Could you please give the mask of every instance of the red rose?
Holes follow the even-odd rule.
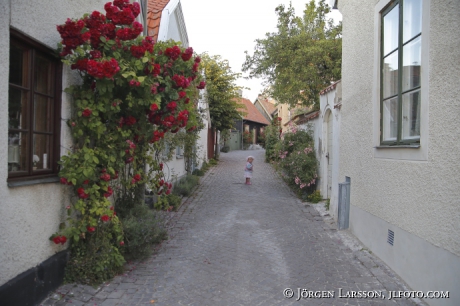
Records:
[[[110,221],[108,220],[110,219],[108,215],[103,215],[102,217],[101,215],[101,220],[104,222]]]
[[[180,56],[181,52],[180,48],[178,46],[174,46],[171,48],[167,48],[164,53],[164,54],[170,58],[170,59],[175,60]]]
[[[164,185],[164,181],[162,178],[159,183],[160,186],[163,186]]]
[[[125,242],[124,244],[124,241],[121,241],[120,244],[120,246],[124,246]]]
[[[127,164],[133,162],[134,158],[132,157],[130,157],[126,159],[125,162]]]
[[[109,186],[106,193],[104,193],[104,197],[106,198],[110,197],[113,193],[113,189]],[[110,208],[113,209],[113,208],[114,207]]]
[[[88,117],[92,114],[92,110],[87,108],[84,110],[83,109],[82,116],[84,117]]]
[[[95,227],[89,226],[87,228],[88,232],[93,232],[97,229]]]
[[[157,77],[161,72],[161,68],[160,64],[154,64],[152,65],[153,67],[152,73],[154,77]]]
[[[136,174],[132,177],[137,181],[141,180],[141,175],[140,174]]]
[[[132,116],[127,116],[129,117],[124,119],[126,120],[124,120],[125,124],[129,126],[133,125],[137,122],[136,118],[135,118]]]
[[[60,242],[62,245],[66,243],[67,239],[65,236],[60,236]]]
[[[203,81],[201,82],[200,83],[197,87],[199,89],[204,89],[206,85],[207,84]]]
[[[190,101],[189,97],[188,99],[187,97],[184,102],[186,104],[188,104]]]
[[[110,175],[107,173],[105,173],[101,175],[100,178],[101,180],[108,181],[110,180]]]
[[[201,62],[201,58],[198,56],[197,56],[194,61],[196,63],[200,63]]]
[[[68,182],[66,178],[60,178],[60,183],[63,184],[67,185],[68,183]]]
[[[189,61],[193,54],[193,49],[190,47],[188,48],[182,53],[181,57],[183,60],[184,61]]]
[[[158,105],[154,103],[150,105],[150,111],[154,112],[158,110]]]
[[[112,177],[112,179],[117,179],[118,177],[118,171],[115,171],[115,176]]]
[[[52,239],[55,244],[59,244],[61,241],[61,240],[60,236],[56,236]]]
[[[172,112],[173,111],[177,108],[177,103],[173,101],[172,101],[168,103],[166,107],[168,108],[168,110]]]
[[[161,163],[159,164],[160,170],[163,170],[163,163]]]
[[[169,189],[164,193],[167,195],[169,195],[171,192],[171,190]]]
[[[87,185],[89,182],[89,180],[86,180],[82,183],[85,185]]]
[[[184,98],[186,96],[186,92],[182,91],[180,91],[179,94],[179,98]]]

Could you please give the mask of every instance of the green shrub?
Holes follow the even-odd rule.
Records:
[[[82,235],[70,245],[70,250],[71,256],[65,270],[65,282],[70,283],[79,283],[91,285],[97,285],[103,282],[111,279],[123,271],[123,264],[126,262],[120,250],[124,248],[117,248],[118,244],[116,238],[112,235],[114,224],[111,222],[101,224],[97,228],[95,232]]]
[[[198,176],[204,176],[205,172],[203,169],[195,169],[192,174]]]
[[[230,150],[229,146],[226,146],[222,147],[220,151],[224,153],[230,152],[228,151]]]
[[[330,199],[327,199],[325,204],[325,208],[328,212],[330,208]]]
[[[293,189],[296,193],[301,194],[308,193],[315,190],[318,164],[314,148],[314,142],[313,138],[309,132],[293,128],[291,132],[284,133],[283,139],[276,143],[274,147],[276,159],[279,168],[285,180]]]
[[[315,190],[314,192],[310,194],[307,198],[309,201],[313,203],[317,203],[321,201],[322,199],[322,197],[319,190]]]
[[[157,210],[165,210],[169,211],[173,210],[176,211],[180,205],[181,203],[181,199],[178,195],[174,194],[168,194],[170,195],[165,195],[158,197],[157,201],[154,204],[154,208]]]
[[[155,244],[159,243],[167,238],[166,230],[162,228],[160,220],[155,212],[149,209],[144,205],[139,205],[139,206],[131,210],[131,214],[124,219],[122,223],[124,234],[124,254],[127,259],[136,259],[148,257],[152,251],[151,247]]]
[[[216,159],[210,159],[209,161],[209,165],[212,166],[218,165],[216,164],[218,163]]]
[[[186,175],[177,182],[174,185],[173,190],[173,194],[185,196],[189,196],[194,187],[199,183],[199,177],[194,175]]]

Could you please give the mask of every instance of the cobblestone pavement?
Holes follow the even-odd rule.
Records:
[[[403,299],[339,297],[341,287],[341,295],[352,294],[352,291],[373,291],[387,295],[388,291],[409,289],[379,259],[363,249],[347,247],[345,236],[350,234],[336,231],[332,222],[326,222],[314,207],[302,202],[292,194],[269,164],[264,163],[264,150],[249,151],[255,158],[252,185],[244,185],[244,167],[248,151],[236,151],[221,154],[219,164],[209,170],[192,197],[187,200],[171,220],[170,239],[148,260],[129,265],[126,273],[97,288],[86,286],[69,284],[62,286],[40,305],[264,305],[393,305],[424,305],[420,301]],[[323,298],[298,298],[298,288],[308,290],[312,295],[315,291],[333,292],[335,297]],[[292,288],[294,296],[290,299],[283,296],[285,288]]]

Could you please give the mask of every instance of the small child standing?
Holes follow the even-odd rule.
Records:
[[[248,156],[247,161],[245,168],[245,176],[246,180],[245,184],[250,185],[251,185],[250,178],[251,180],[253,169],[253,164],[252,164],[254,159],[252,156]]]

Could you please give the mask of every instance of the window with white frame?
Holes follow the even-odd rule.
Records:
[[[380,135],[380,141],[382,145],[406,145],[420,142],[421,79],[422,19],[422,0],[400,0],[391,2],[381,13],[381,56],[380,117],[381,122]]]

